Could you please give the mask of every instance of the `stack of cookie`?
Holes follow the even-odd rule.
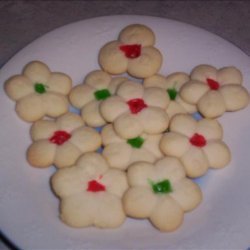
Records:
[[[54,165],[58,171],[51,177],[52,189],[60,199],[60,217],[63,222],[72,227],[82,227],[95,226],[101,228],[115,228],[123,224],[127,216],[138,219],[148,219],[159,230],[168,232],[176,230],[182,223],[186,212],[191,211],[199,205],[202,199],[202,192],[193,179],[205,175],[209,168],[218,169],[226,166],[230,161],[231,156],[229,148],[223,141],[223,128],[216,119],[228,111],[235,111],[245,108],[249,102],[249,93],[242,85],[242,73],[236,68],[231,66],[219,69],[209,65],[197,65],[190,74],[182,72],[175,72],[165,77],[159,73],[163,59],[159,50],[155,46],[155,35],[150,28],[140,24],[126,26],[119,34],[118,39],[105,44],[99,51],[99,68],[85,76],[83,84],[73,86],[71,78],[63,73],[51,72],[47,65],[36,60],[25,66],[22,74],[11,77],[5,84],[5,89],[8,96],[16,102],[16,112],[22,120],[32,123],[30,133],[33,142],[27,150],[27,160],[32,167],[44,168]],[[78,113],[70,112],[70,105],[77,109]]]

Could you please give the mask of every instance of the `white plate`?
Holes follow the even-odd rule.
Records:
[[[14,112],[14,104],[1,90],[0,105],[0,116],[1,120],[0,141],[1,146],[0,155],[1,162],[0,173],[0,226],[3,233],[15,244],[22,249],[158,249],[247,249],[250,245],[250,152],[250,109],[224,115],[220,120],[224,127],[224,139],[231,149],[233,158],[229,166],[221,170],[211,171],[204,177],[199,180],[204,196],[204,201],[197,209],[186,215],[184,223],[179,230],[173,233],[161,233],[153,228],[147,221],[139,221],[128,219],[123,226],[115,230],[102,230],[93,228],[81,229],[73,229],[64,225],[58,218],[58,201],[52,193],[49,186],[49,178],[54,171],[53,167],[41,170],[30,167],[25,160],[25,151],[30,143],[29,130],[29,125],[21,121]],[[41,60],[48,64],[53,71],[63,71],[71,76],[75,84],[81,83],[85,75],[90,71],[98,68],[97,57],[99,48],[106,42],[116,38],[119,31],[125,26],[132,23],[139,23],[147,25],[153,29],[157,38],[157,46],[164,55],[164,63],[160,73],[167,74],[176,71],[190,72],[193,67],[201,63],[211,64],[218,67],[233,65],[237,66],[243,73],[245,85],[250,90],[250,59],[238,48],[226,41],[210,33],[195,27],[174,21],[154,17],[136,16],[112,16],[92,19],[71,24],[53,31],[36,40],[13,57],[0,71],[0,81],[2,85],[11,75],[20,73],[24,65],[32,60]]]

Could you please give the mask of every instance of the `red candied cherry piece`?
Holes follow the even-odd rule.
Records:
[[[191,140],[189,140],[191,144],[198,147],[202,147],[206,145],[206,140],[204,136],[197,133],[196,133],[189,139]]]
[[[216,81],[212,79],[208,78],[207,79],[207,83],[209,86],[211,90],[218,90],[220,86],[220,84]]]
[[[143,109],[148,107],[147,104],[145,104],[144,100],[140,98],[135,98],[137,99],[132,99],[128,101],[127,102],[128,105],[132,114],[136,114],[140,112]]]
[[[132,59],[139,57],[141,54],[141,45],[139,44],[134,44],[132,45],[122,45],[119,47],[121,51],[123,51],[126,57]]]
[[[49,138],[49,141],[55,144],[60,145],[61,145],[71,138],[71,134],[67,133],[69,132],[63,131],[58,130],[57,132],[56,130],[51,138]]]
[[[87,191],[92,192],[96,192],[105,191],[106,189],[106,187],[102,184],[95,180],[92,180],[88,182],[88,186]]]

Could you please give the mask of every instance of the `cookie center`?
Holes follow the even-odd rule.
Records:
[[[100,89],[102,90],[95,91],[94,94],[96,100],[104,100],[111,96],[111,94],[108,89]]]
[[[42,94],[46,92],[46,87],[48,87],[41,83],[35,83],[34,88],[35,92],[40,93],[38,94]]]
[[[52,137],[49,138],[49,140],[50,142],[55,144],[60,145],[64,144],[65,142],[71,138],[71,134],[68,133],[68,132],[60,130],[56,131],[55,131]]]
[[[144,100],[140,98],[135,98],[137,99],[132,99],[127,102],[128,105],[132,114],[136,114],[140,112],[143,109],[148,107],[147,104],[145,104]]]
[[[154,193],[162,193],[166,194],[172,192],[173,192],[173,191],[171,183],[168,179],[165,179],[159,182],[156,182],[150,181],[150,184]]]
[[[178,93],[176,89],[174,88],[169,88],[168,87],[167,92],[169,96],[170,100],[175,100]]]
[[[189,139],[191,140],[189,140],[191,144],[197,147],[202,147],[206,145],[206,140],[204,136],[200,134],[196,133]]]
[[[210,78],[205,79],[207,80],[207,84],[208,84],[211,90],[218,90],[220,86],[220,84],[216,81]]]
[[[105,191],[106,189],[106,187],[101,183],[95,180],[92,180],[88,182],[88,186],[87,191],[92,192],[98,192]]]
[[[131,147],[136,148],[141,148],[144,142],[144,139],[141,137],[134,137],[136,138],[132,138],[127,140],[127,143],[131,145]]]
[[[131,45],[122,45],[119,47],[122,52],[124,53],[127,58],[132,59],[139,57],[141,54],[141,45],[139,44],[133,44]]]

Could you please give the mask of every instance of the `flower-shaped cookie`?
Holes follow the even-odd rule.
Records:
[[[171,157],[166,157],[157,161],[154,165],[146,162],[138,162],[131,165],[128,169],[128,178],[129,188],[125,193],[123,197],[123,202],[125,213],[129,216],[141,219],[148,218],[155,227],[162,231],[174,231],[182,224],[185,212],[191,211],[199,205],[202,199],[202,194],[199,186],[185,176],[185,171],[181,163],[177,158]]]
[[[141,84],[131,81],[125,81],[119,86],[115,95],[103,101],[100,106],[100,110],[103,117],[107,122],[114,122],[114,128],[118,135],[126,139],[133,138],[139,136],[144,132],[148,134],[158,134],[166,130],[168,126],[169,119],[165,111],[170,101],[168,96],[164,90],[160,88],[144,88]]]
[[[194,105],[189,104],[183,101],[178,93],[180,89],[184,84],[190,80],[189,76],[185,73],[180,72],[176,72],[171,74],[166,77],[163,76],[159,74],[150,77],[145,79],[144,80],[143,84],[145,88],[152,87],[157,87],[162,88],[167,91],[167,95],[168,94],[170,99],[170,103],[167,108],[166,111],[169,117],[172,118],[175,114],[193,113],[197,111],[196,106]]]
[[[128,139],[126,140],[118,136],[114,130],[113,125],[109,124],[103,128],[101,133],[103,145],[104,145],[104,149],[102,153],[104,157],[107,161],[111,167],[120,169],[125,170],[131,164],[138,161],[143,161],[153,163],[158,159],[162,157],[162,152],[160,151],[159,144],[162,134],[158,134],[154,135],[143,134],[137,137]]]
[[[38,61],[34,61],[26,65],[21,75],[16,75],[10,78],[5,84],[5,90],[7,94],[12,100],[16,101],[16,111],[19,117],[25,121],[29,122],[33,122],[38,120],[46,116],[53,117],[57,117],[67,112],[68,110],[69,104],[68,100],[66,96],[70,91],[72,85],[72,81],[70,77],[63,73],[51,72],[47,65]]]
[[[128,186],[125,172],[115,169],[109,169],[108,165],[101,155],[97,153],[87,153],[78,159],[75,165],[71,167],[58,170],[51,178],[52,188],[61,201],[60,208],[60,217],[63,222],[72,227],[83,227],[94,226],[102,228],[114,228],[120,226],[124,221],[126,217],[123,208],[121,199]]]
[[[100,70],[90,72],[84,79],[84,84],[76,85],[71,91],[69,97],[71,104],[77,108],[81,109],[81,114],[83,119],[87,125],[95,127],[103,126],[106,122],[102,117],[99,111],[99,106],[101,101],[106,99],[115,93],[116,90],[120,83],[128,79],[124,77],[116,77],[112,78],[109,74],[105,72]]]
[[[223,133],[222,127],[216,120],[210,119],[204,119],[197,121],[190,115],[180,114],[172,118],[169,126],[170,132],[164,134],[160,143],[160,147],[163,153],[168,156],[173,156],[179,158],[185,168],[187,176],[192,177],[198,177],[205,174],[209,167],[214,168],[221,168],[225,166],[230,162],[231,156],[230,151],[226,144],[222,141]]]
[[[183,100],[191,104],[196,104],[198,110],[204,117],[209,118],[214,118],[218,117],[222,115],[227,111],[236,111],[241,109],[247,106],[249,102],[249,94],[247,90],[242,86],[242,74],[237,68],[233,67],[225,67],[218,70],[214,67],[209,65],[199,65],[193,69],[190,76],[191,80],[181,88],[180,95]]]
[[[31,135],[33,142],[27,150],[27,160],[33,167],[44,168],[54,164],[56,167],[61,168],[70,166],[74,164],[79,156],[83,153],[94,151],[98,149],[101,145],[101,137],[96,130],[85,126],[81,117],[76,114],[69,112],[59,117],[55,121],[49,120],[41,120],[34,123],[31,128]]]
[[[143,25],[137,24],[126,26],[120,33],[117,41],[112,41],[108,43],[102,47],[99,53],[99,62],[103,70],[111,74],[121,74],[127,72],[132,76],[139,78],[143,78],[151,76],[158,72],[161,66],[162,62],[162,56],[159,50],[152,46],[155,44],[155,36],[152,30],[148,27]]]

